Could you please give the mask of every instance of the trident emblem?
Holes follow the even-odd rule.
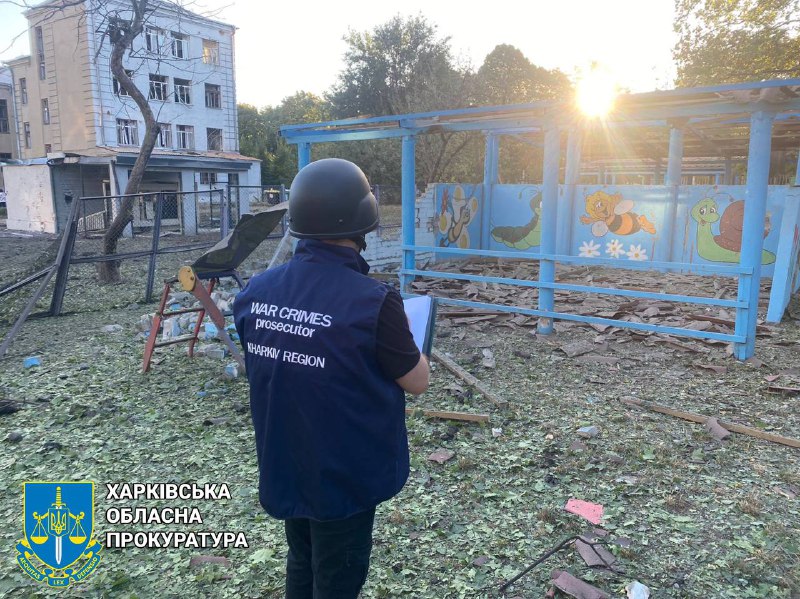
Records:
[[[46,513],[40,515],[34,511],[32,515],[37,522],[30,537],[35,544],[44,544],[48,539],[48,533],[55,537],[55,559],[57,565],[61,565],[62,557],[62,539],[67,533],[68,518],[74,521],[72,528],[69,532],[69,538],[72,543],[81,544],[86,540],[86,534],[81,524],[81,520],[85,517],[84,511],[75,516],[70,512],[67,505],[62,502],[61,487],[56,487],[56,499]],[[47,531],[41,522],[47,520]]]

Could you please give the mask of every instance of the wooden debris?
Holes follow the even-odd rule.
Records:
[[[432,357],[449,371],[474,388],[490,401],[499,407],[506,407],[508,402],[497,397],[492,393],[476,378],[438,350],[434,348],[432,351]]]
[[[719,424],[716,418],[711,417],[707,419],[705,424],[706,428],[711,435],[718,440],[723,440],[732,434],[726,429]]]
[[[643,408],[660,413],[695,422],[705,424],[709,417],[699,414],[679,410],[658,404],[633,398],[622,398],[619,400],[626,404]],[[800,448],[800,440],[787,437],[753,428],[726,422],[719,421],[719,424],[729,431],[734,432],[785,445],[796,448]]]
[[[405,413],[410,416],[416,412],[420,412],[426,417],[450,420],[478,422],[489,422],[490,418],[489,414],[477,414],[458,412],[442,411],[430,410],[418,408],[406,408]]]
[[[579,599],[610,599],[610,595],[599,589],[572,575],[565,571],[554,570],[552,574],[553,583],[558,589],[572,597]]]
[[[697,362],[693,362],[693,366],[703,369],[709,370],[714,372],[717,374],[723,374],[727,373],[727,367],[723,366],[716,365],[710,364],[705,364]]]
[[[800,387],[794,387],[775,385],[769,385],[767,390],[771,392],[780,393],[793,394],[800,393]]]
[[[452,459],[455,455],[453,451],[441,448],[440,448],[428,456],[428,460],[436,462],[442,464]]]
[[[591,545],[592,540],[585,537],[581,537],[575,541],[576,548],[582,558],[589,567],[612,567],[616,561],[616,557],[602,545]]]
[[[592,341],[582,340],[563,345],[559,347],[568,357],[572,358],[594,351],[596,346]]]

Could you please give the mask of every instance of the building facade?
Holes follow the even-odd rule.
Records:
[[[88,0],[62,9],[61,2],[47,2],[26,11],[31,54],[7,62],[13,77],[16,138],[21,167],[44,160],[52,166],[85,165],[78,190],[73,177],[68,188],[60,189],[56,180],[52,194],[57,223],[65,206],[58,206],[63,196],[114,195],[124,193],[129,174],[146,131],[142,112],[113,76],[110,66],[111,45],[107,36],[108,23],[131,20],[131,4],[120,0]],[[201,191],[235,185],[260,185],[260,161],[239,155],[234,58],[234,26],[191,13],[170,2],[152,2],[144,30],[124,56],[123,65],[139,90],[146,96],[159,125],[159,135],[140,191]],[[8,190],[11,213],[16,190]]]
[[[14,104],[13,81],[10,69],[6,68],[0,68],[0,164],[16,159],[18,155],[16,133],[16,123],[14,117]],[[2,171],[0,168],[0,190],[4,190],[5,184],[2,175]],[[1,199],[4,201],[4,195]]]

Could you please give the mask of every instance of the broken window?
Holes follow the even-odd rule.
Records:
[[[160,54],[164,45],[164,31],[154,27],[146,27],[145,32],[145,38],[146,48],[149,52],[158,53]]]
[[[203,39],[203,62],[206,64],[215,65],[219,65],[219,42],[212,40]]]
[[[177,139],[177,147],[181,149],[194,149],[194,130],[193,126],[185,125],[176,125]]]
[[[215,85],[206,83],[205,86],[205,101],[206,107],[213,108],[221,108],[221,89],[219,85]]]
[[[191,81],[177,78],[174,78],[174,95],[176,103],[187,104],[191,104]]]
[[[171,52],[173,57],[180,58],[186,58],[188,55],[188,36],[175,32],[171,32]]]
[[[159,128],[159,132],[156,141],[156,147],[163,148],[172,148],[172,129],[170,123],[158,123]]]
[[[120,145],[139,145],[138,136],[138,123],[136,120],[122,119],[117,119],[117,140]]]
[[[128,92],[124,89],[122,87],[118,79],[112,75],[113,80],[112,85],[113,83],[113,94],[121,96],[129,96]],[[134,74],[132,70],[127,70],[126,68],[125,72],[129,78],[133,78]]]
[[[153,99],[163,101],[168,101],[168,76],[149,74],[149,99]]]
[[[207,150],[213,150],[220,151],[223,149],[222,136],[222,130],[214,128],[207,128]]]
[[[10,132],[9,126],[8,109],[7,104],[7,100],[3,99],[0,102],[0,133],[6,134]]]

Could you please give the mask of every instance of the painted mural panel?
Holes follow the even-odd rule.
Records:
[[[515,250],[534,252],[538,251],[541,237],[541,185],[495,185],[493,188],[490,227],[489,249],[506,251]]]
[[[445,184],[437,184],[435,193],[436,209],[435,220],[437,228],[436,235],[436,242],[438,247],[452,247],[464,249],[470,248],[475,249],[480,248],[481,218],[481,208],[483,193],[483,185]]]
[[[611,259],[645,261],[666,259],[669,243],[668,232],[663,229],[670,189],[664,186],[621,186],[583,185],[576,187],[573,210],[572,237],[572,254],[587,258],[598,257]]]
[[[744,210],[745,186],[683,186],[680,192],[678,214],[676,225],[676,242],[673,260],[689,263],[699,263],[738,264],[740,259]],[[768,192],[762,256],[762,276],[771,276],[773,272],[787,187],[781,186],[771,186]]]
[[[800,189],[790,189],[786,191],[783,214],[781,221],[779,243],[777,252],[767,317],[767,322],[776,322],[780,321],[793,293],[797,293],[800,288]]]

